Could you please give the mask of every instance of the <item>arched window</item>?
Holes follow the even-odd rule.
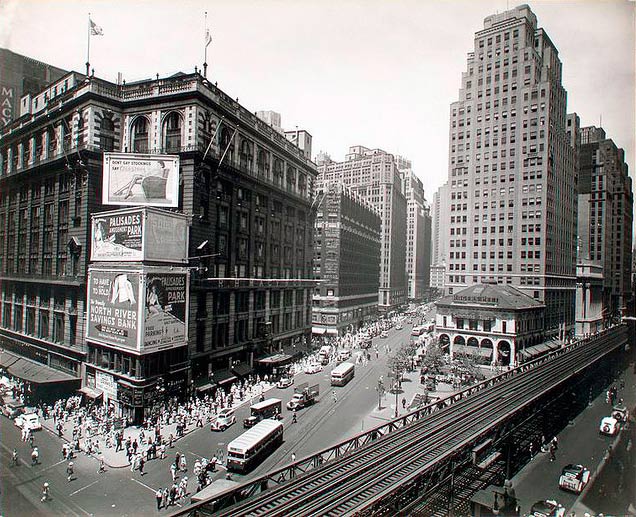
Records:
[[[180,151],[182,138],[181,135],[182,123],[182,119],[179,113],[175,112],[171,112],[164,120],[163,127],[163,146],[165,152],[176,152]]]
[[[257,160],[257,169],[258,173],[263,175],[267,175],[269,171],[269,157],[267,151],[263,150],[259,150]]]
[[[252,147],[249,141],[244,139],[241,143],[240,156],[240,163],[241,167],[246,169],[251,172],[253,160],[253,156]]]
[[[296,180],[296,170],[295,168],[290,166],[287,169],[286,181],[288,190],[293,190],[295,186]]]
[[[277,185],[282,186],[283,178],[283,161],[277,158],[274,161],[274,183]]]
[[[132,126],[131,137],[133,152],[145,153],[148,152],[149,146],[149,128],[148,120],[143,116],[136,118]]]
[[[232,132],[227,128],[223,128],[221,132],[221,147],[220,151],[222,157],[225,152],[224,160],[228,162],[234,162],[234,144],[232,140]]]

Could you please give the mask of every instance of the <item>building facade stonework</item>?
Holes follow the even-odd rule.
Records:
[[[146,409],[145,396],[161,384],[168,394],[186,394],[221,370],[230,370],[239,362],[250,365],[256,356],[310,340],[311,326],[313,214],[311,207],[316,168],[295,145],[197,73],[120,85],[71,72],[42,92],[21,99],[21,116],[0,131],[0,337],[4,347],[30,356],[41,363],[70,373],[91,387],[104,386],[118,399],[119,386],[133,386],[128,405],[136,419],[139,407]],[[178,201],[175,210],[187,217],[192,268],[187,341],[166,351],[143,355],[123,352],[86,339],[86,291],[91,215],[118,207],[102,204],[102,176],[104,152],[167,154],[179,157]]]

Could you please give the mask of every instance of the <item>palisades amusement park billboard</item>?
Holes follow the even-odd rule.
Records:
[[[179,157],[174,155],[136,154],[132,153],[104,153],[103,168],[103,189],[102,200],[104,205],[177,207],[179,190]]]
[[[176,263],[174,262],[186,263],[188,247],[188,225],[186,215],[154,208],[136,208],[134,209],[123,209],[95,214],[92,217],[91,252],[91,260],[96,262],[149,261]]]
[[[146,266],[139,269],[109,269],[90,266],[88,276],[88,304],[87,339],[99,343],[138,353],[147,353],[185,345],[187,341],[187,325],[189,282],[187,268],[167,268]]]

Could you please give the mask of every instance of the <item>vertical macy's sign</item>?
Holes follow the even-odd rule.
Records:
[[[14,88],[0,85],[0,128],[10,123],[13,117]]]

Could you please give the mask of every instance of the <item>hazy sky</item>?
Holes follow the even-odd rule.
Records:
[[[214,39],[208,53],[208,78],[250,110],[270,109],[281,113],[284,129],[304,128],[314,136],[314,154],[323,149],[339,161],[353,144],[380,148],[412,159],[415,172],[423,179],[428,200],[447,177],[449,104],[457,99],[462,72],[466,70],[466,54],[473,50],[473,34],[483,27],[483,18],[519,4],[502,0],[261,0],[170,1],[112,0],[0,0],[0,46],[69,70],[85,71],[88,11],[94,22],[103,28],[104,36],[91,38],[91,62],[97,76],[115,82],[119,71],[127,81],[182,71],[191,72],[203,63],[204,10]],[[608,136],[625,149],[630,170],[635,166],[635,1],[547,1],[528,2],[559,51],[568,98],[568,112],[577,111],[583,125],[598,125],[600,118]]]

